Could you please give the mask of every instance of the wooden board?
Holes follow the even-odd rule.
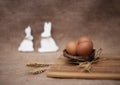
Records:
[[[103,59],[104,60],[102,60],[97,63],[92,65],[92,68],[90,73],[86,72],[83,72],[83,69],[81,68],[77,65],[72,65],[67,63],[68,59],[62,56],[63,57],[58,58],[58,59],[55,64],[51,66],[52,67],[48,70],[47,75],[47,77],[62,78],[80,78],[95,79],[120,79],[120,57],[118,56],[119,57],[112,56],[112,57],[108,55],[102,55],[101,54],[100,59]],[[105,59],[102,58],[107,58]]]

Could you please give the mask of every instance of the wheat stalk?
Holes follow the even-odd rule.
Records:
[[[39,74],[45,72],[47,69],[42,68],[38,68],[29,72],[31,74]]]
[[[47,67],[51,64],[40,63],[36,62],[32,63],[25,64],[27,65],[25,66],[34,67]]]

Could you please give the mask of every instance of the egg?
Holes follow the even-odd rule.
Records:
[[[82,37],[78,40],[77,53],[78,55],[82,56],[86,56],[90,55],[93,49],[93,43],[91,39],[87,37]]]
[[[75,41],[71,41],[67,43],[66,46],[66,50],[69,54],[74,56],[75,55],[77,54],[77,42]]]
[[[82,42],[88,42],[93,43],[91,39],[88,37],[81,37],[80,39],[79,37],[78,44]]]

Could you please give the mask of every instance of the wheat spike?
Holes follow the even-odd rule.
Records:
[[[39,68],[37,69],[36,69],[32,71],[28,72],[31,74],[39,74],[44,72],[48,69]]]
[[[50,65],[50,64],[39,63],[35,62],[36,63],[30,63],[26,64],[26,66],[33,67],[46,67]]]

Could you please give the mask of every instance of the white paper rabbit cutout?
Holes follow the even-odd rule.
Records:
[[[29,52],[34,51],[33,45],[33,41],[31,40],[33,40],[33,36],[31,34],[31,27],[29,25],[25,30],[25,34],[26,34],[25,38],[21,43],[18,49],[18,51],[25,52]]]
[[[59,48],[56,44],[54,40],[51,36],[51,24],[52,26],[51,22],[45,22],[44,27],[44,31],[41,35],[41,41],[40,42],[41,46],[38,50],[38,52],[54,52],[58,50]]]

